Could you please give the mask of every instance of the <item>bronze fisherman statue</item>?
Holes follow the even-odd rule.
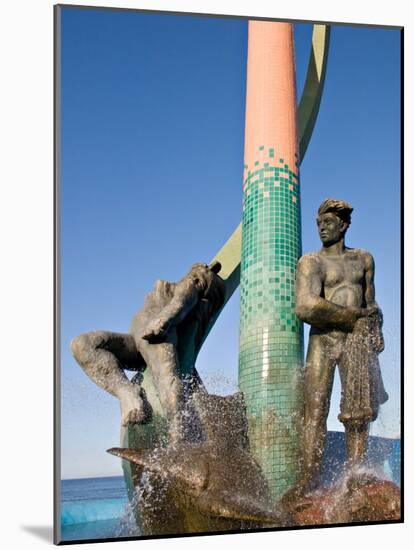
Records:
[[[346,232],[351,222],[352,205],[342,200],[327,199],[318,207],[317,224],[322,246],[319,252],[304,255],[298,262],[296,286],[296,313],[301,320],[311,325],[305,372],[305,418],[303,448],[303,476],[295,488],[299,493],[305,493],[317,483],[327,430],[326,423],[329,410],[335,367],[339,368],[342,389],[339,420],[344,423],[349,467],[358,464],[363,460],[366,451],[369,423],[376,419],[379,407],[388,397],[384,389],[379,367],[378,355],[384,348],[381,311],[375,301],[374,274],[374,259],[366,250],[345,247],[344,241]]]

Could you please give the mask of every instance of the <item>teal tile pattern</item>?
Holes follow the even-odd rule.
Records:
[[[251,447],[267,478],[274,498],[278,500],[300,475],[300,450],[303,398],[302,376],[303,370],[303,326],[294,313],[295,303],[294,287],[297,260],[301,255],[301,228],[300,193],[298,169],[292,170],[278,153],[277,148],[273,147],[265,150],[258,148],[258,158],[266,158],[266,162],[255,161],[253,167],[245,166],[243,194],[242,242],[240,290],[241,295],[239,374],[239,385],[245,396],[249,423],[249,436]]]

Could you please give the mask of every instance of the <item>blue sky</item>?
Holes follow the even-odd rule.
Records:
[[[195,261],[210,261],[241,219],[247,20],[241,20],[88,9],[62,8],[62,168],[61,172],[62,350],[62,476],[66,478],[121,474],[120,461],[104,452],[119,441],[119,404],[94,385],[71,357],[68,345],[72,337],[86,331],[100,329],[127,332],[131,318],[158,277],[174,281],[181,277]],[[333,26],[325,89],[317,124],[301,170],[303,253],[320,248],[315,223],[316,208],[328,195],[351,202],[355,209],[346,244],[369,250],[375,256],[377,300],[384,312],[386,349],[381,358],[384,379],[390,398],[373,427],[373,434],[393,436],[399,433],[400,257],[400,36],[398,30]],[[198,368],[210,391],[232,392],[237,386],[238,342],[238,291],[226,307],[199,356]],[[311,25],[295,25],[298,95],[302,90],[310,48]],[[335,384],[329,428],[342,429],[337,421],[339,386]]]

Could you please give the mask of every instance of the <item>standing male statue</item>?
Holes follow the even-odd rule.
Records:
[[[318,479],[327,428],[326,424],[329,411],[335,366],[339,368],[342,389],[339,420],[344,423],[349,465],[355,465],[363,460],[367,445],[369,423],[376,419],[379,407],[388,397],[384,389],[378,363],[378,355],[384,348],[382,333],[382,314],[375,301],[373,257],[365,250],[345,247],[344,237],[351,222],[352,205],[342,200],[327,199],[318,207],[317,224],[322,246],[321,251],[304,255],[298,262],[296,285],[296,313],[301,320],[311,325],[305,372],[305,418],[303,448],[303,476],[294,489],[300,493],[305,493],[314,486]]]

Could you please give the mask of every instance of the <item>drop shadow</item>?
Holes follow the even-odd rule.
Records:
[[[53,543],[53,526],[35,526],[21,525],[21,529],[31,534],[40,539],[49,543]]]

